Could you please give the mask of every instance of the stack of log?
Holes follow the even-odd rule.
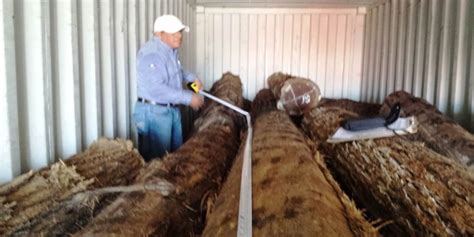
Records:
[[[418,133],[406,137],[414,141],[421,141],[429,148],[466,166],[470,171],[474,173],[474,135],[470,133],[465,129],[451,119],[444,115],[434,106],[422,99],[403,91],[398,91],[389,95],[384,101],[380,113],[384,115],[388,114],[392,105],[396,103],[400,103],[403,111],[402,116],[416,116],[419,123],[418,128]]]
[[[296,127],[285,112],[276,110],[275,101],[271,90],[262,90],[257,94],[252,107],[252,115],[255,119],[252,158],[252,170],[253,236],[374,236],[378,235],[377,230],[363,218],[362,214],[341,190],[328,171],[317,151],[313,151],[311,144]],[[238,157],[220,194],[208,219],[203,236],[235,236],[237,231],[240,182],[244,147],[241,146]]]
[[[129,184],[137,175],[144,162],[130,141],[101,139],[90,146],[87,150],[64,161],[60,161],[48,167],[35,172],[31,171],[0,187],[0,235],[13,236],[50,235],[59,235],[76,231],[89,222],[96,212],[113,199],[114,195],[109,193],[82,195],[84,191],[92,190],[109,186]]]
[[[391,235],[414,236],[437,235],[458,235],[469,236],[474,234],[474,178],[465,167],[427,148],[418,142],[413,142],[402,137],[395,137],[364,141],[351,142],[338,144],[329,144],[324,141],[334,132],[343,120],[350,118],[358,118],[357,114],[343,109],[333,108],[317,108],[306,115],[303,121],[303,127],[313,140],[328,158],[328,165],[336,175],[339,182],[357,202],[362,208],[366,208],[372,217],[393,222],[382,229],[382,233]]]
[[[397,91],[386,97],[382,105],[378,104],[358,102],[346,99],[322,99],[319,106],[323,108],[337,108],[342,109],[356,113],[360,117],[372,117],[377,116],[386,117],[390,112],[391,108],[396,103],[400,103],[402,109],[400,115],[403,117],[416,116],[418,123],[418,132],[413,134],[409,134],[404,137],[414,142],[421,142],[428,148],[442,155],[452,159],[467,167],[471,173],[474,171],[474,135],[455,122],[455,121],[443,114],[434,106],[430,104],[425,100],[414,96],[404,91]]]
[[[421,135],[387,138],[338,144],[330,144],[325,141],[339,127],[343,120],[376,115],[376,106],[349,101],[349,107],[346,100],[333,100],[330,104],[323,102],[320,106],[304,116],[302,126],[305,131],[312,139],[327,158],[325,160],[341,185],[358,204],[362,208],[366,209],[372,218],[385,220],[389,223],[382,228],[381,233],[389,235],[415,236],[434,235],[457,235],[470,236],[474,234],[474,178],[467,168],[469,164],[470,150],[472,142],[472,135],[448,119],[428,103],[402,92],[397,92],[387,98],[381,109],[382,115],[387,115],[392,105],[399,101],[406,115],[416,115],[421,123]],[[277,84],[281,84],[289,77],[281,76]]]
[[[200,117],[195,124],[195,132],[189,140],[175,152],[165,156],[162,161],[154,160],[144,168],[137,179],[136,184],[170,183],[169,189],[160,192],[145,190],[122,195],[104,210],[80,232],[76,233],[76,236],[112,235],[117,236],[191,236],[202,231],[203,223],[207,210],[207,202],[211,203],[214,196],[227,173],[229,167],[235,157],[240,141],[239,135],[240,129],[237,122],[241,116],[223,106],[207,100]],[[214,84],[211,93],[240,107],[243,107],[242,86],[239,78],[227,72],[222,78]]]
[[[254,236],[373,236],[382,235],[413,236],[437,235],[474,236],[474,136],[423,100],[404,92],[396,92],[387,97],[383,105],[356,102],[349,100],[322,99],[318,108],[293,121],[285,112],[277,110],[275,105],[284,82],[295,77],[281,73],[275,73],[267,80],[271,88],[260,91],[251,105],[254,132],[252,157],[253,231]],[[237,231],[239,197],[244,145],[241,141],[245,120],[243,116],[213,101],[207,100],[195,124],[191,137],[181,148],[159,160],[155,160],[144,166],[144,161],[129,141],[101,139],[84,152],[35,172],[30,172],[0,187],[0,236],[54,236],[63,235],[90,236],[103,235],[126,236],[235,236]],[[401,103],[402,116],[416,116],[419,122],[418,134],[335,144],[325,142],[345,119],[386,115],[394,103]],[[241,79],[227,72],[211,89],[211,93],[242,108],[250,102],[243,100]],[[295,126],[294,121],[300,122],[304,133]],[[360,210],[366,210],[367,220]]]

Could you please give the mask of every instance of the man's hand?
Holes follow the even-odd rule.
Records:
[[[198,89],[199,92],[202,88],[202,84],[200,80],[196,78],[193,82],[194,83],[195,83]]]
[[[195,110],[197,110],[203,105],[204,101],[202,96],[195,94],[193,94],[192,97],[191,101],[190,106],[191,107]]]

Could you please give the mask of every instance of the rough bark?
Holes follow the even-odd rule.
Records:
[[[77,194],[85,191],[112,185],[125,185],[137,176],[139,170],[143,165],[143,160],[137,152],[130,141],[100,139],[82,153],[76,155],[65,161],[58,162],[47,168],[34,172],[30,172],[16,179],[0,188],[0,202],[2,206],[0,213],[0,234],[16,236],[47,235],[61,235],[75,231],[90,220],[94,213],[113,197],[109,195],[102,195],[95,200],[89,199],[76,202],[67,202]]]
[[[354,198],[361,208],[367,209],[368,213],[373,217],[391,222],[381,230],[383,234],[401,236],[428,236],[433,235],[440,236],[453,235],[472,236],[474,232],[474,177],[461,165],[425,147],[419,143],[410,141],[403,137],[396,137],[336,144],[331,144],[324,142],[336,129],[344,119],[358,117],[353,113],[345,110],[334,108],[317,108],[303,118],[303,128],[318,145],[320,149],[327,157],[328,165],[343,188]]]
[[[286,81],[292,78],[294,78],[294,76],[280,72],[276,72],[269,76],[268,80],[267,81],[268,85],[272,92],[272,93],[277,99],[280,98],[281,90],[281,89]]]
[[[416,116],[419,122],[418,129],[418,133],[406,137],[412,140],[424,142],[427,147],[445,156],[453,159],[468,167],[471,172],[474,172],[474,135],[470,133],[465,129],[454,121],[441,113],[436,107],[423,100],[403,91],[398,91],[391,94],[386,98],[380,111],[381,114],[388,114],[392,105],[399,101],[403,110],[402,115],[407,116]]]
[[[271,90],[262,90],[257,95],[254,101],[252,113],[256,118],[254,129],[252,160],[253,224],[253,236],[366,236],[377,235],[377,231],[362,216],[332,178],[319,156],[314,154],[305,138],[293,124],[287,114],[281,111],[276,111],[274,99]],[[206,225],[203,236],[235,236],[237,231],[239,196],[244,145],[242,145],[237,159],[232,168],[228,178],[215,203]]]
[[[175,152],[165,156],[163,161],[157,160],[152,161],[143,171],[137,179],[136,184],[156,183],[165,180],[175,187],[169,195],[164,196],[152,191],[142,191],[121,195],[80,232],[75,235],[80,236],[105,236],[109,235],[120,236],[191,236],[202,231],[202,222],[206,212],[206,204],[214,195],[225,176],[232,161],[235,157],[239,142],[239,127],[236,122],[241,116],[212,101],[207,100],[200,117],[195,124],[195,134]],[[239,107],[243,107],[242,86],[239,78],[227,72],[223,78],[214,84],[211,93],[218,97],[234,103]]]
[[[357,114],[361,117],[370,117],[379,116],[379,111],[382,105],[373,103],[357,102],[352,100],[346,99],[334,99],[324,98],[319,102],[319,107],[327,108],[334,107],[335,107],[347,110],[353,112]]]

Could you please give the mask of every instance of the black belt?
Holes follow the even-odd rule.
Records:
[[[154,101],[148,100],[144,98],[138,97],[138,100],[136,101],[143,103],[151,104],[153,105],[157,105],[169,107],[177,107],[178,105],[170,103],[166,104],[162,103],[158,103]]]

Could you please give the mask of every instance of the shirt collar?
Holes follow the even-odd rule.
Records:
[[[153,40],[155,41],[159,48],[165,50],[167,52],[173,53],[173,54],[177,53],[177,49],[174,49],[170,47],[170,46],[166,44],[158,37],[157,36],[153,36]]]

